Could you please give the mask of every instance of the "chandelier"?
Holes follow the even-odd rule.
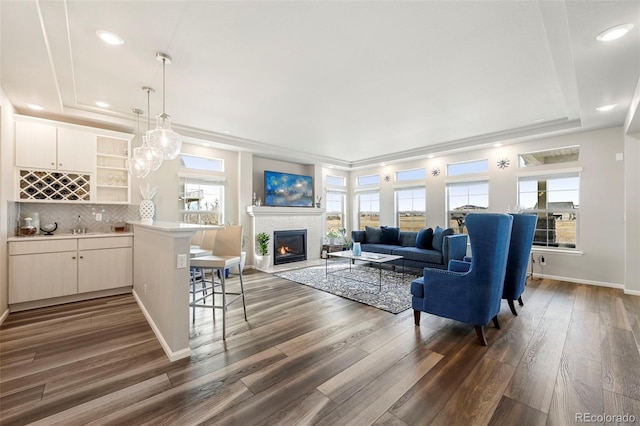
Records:
[[[148,129],[146,135],[140,138],[140,115],[144,113],[142,110],[135,108],[131,110],[137,115],[137,137],[142,140],[142,146],[133,149],[131,158],[127,160],[127,169],[131,175],[140,178],[146,177],[150,171],[155,171],[161,167],[163,160],[163,153],[158,149],[149,145],[147,141],[149,132]],[[150,92],[155,91],[149,87],[143,87],[143,90],[147,92],[147,107],[150,108]],[[147,127],[149,130],[149,117]]]
[[[165,70],[166,64],[171,64],[171,57],[163,53],[156,53],[156,59],[162,63],[163,69],[163,103],[162,114],[158,115],[156,127],[153,131],[147,132],[147,141],[149,146],[156,148],[162,152],[163,160],[172,160],[178,157],[182,144],[182,139],[180,135],[172,130],[171,125],[171,117],[165,113]]]

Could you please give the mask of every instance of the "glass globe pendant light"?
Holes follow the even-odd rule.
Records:
[[[132,153],[131,158],[127,158],[126,165],[129,174],[137,178],[144,178],[149,174],[150,170],[150,164],[145,155],[141,154],[139,150],[141,148],[135,148]],[[137,115],[137,137],[140,138],[139,126],[140,116],[143,112],[142,110],[136,108],[131,110]]]
[[[150,171],[154,171],[158,170],[161,166],[163,162],[163,154],[161,150],[155,147],[150,146],[148,142],[150,130],[150,124],[149,120],[150,116],[150,103],[149,99],[150,93],[155,91],[151,88],[146,86],[142,89],[147,92],[147,105],[149,113],[147,116],[147,130],[146,134],[142,136],[142,146],[136,149],[139,153],[140,156],[144,156],[149,164]]]
[[[178,157],[181,149],[182,141],[182,137],[171,129],[171,117],[165,113],[165,67],[167,63],[171,64],[171,57],[163,53],[156,53],[156,59],[162,62],[163,66],[163,105],[162,114],[157,116],[157,123],[155,129],[147,134],[149,146],[159,149],[163,154],[164,160],[172,160]]]

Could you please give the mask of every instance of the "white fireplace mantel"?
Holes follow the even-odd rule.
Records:
[[[247,206],[247,212],[251,217],[266,216],[320,216],[325,213],[325,208],[303,207],[278,207],[256,206]]]
[[[322,247],[325,208],[283,207],[248,206],[246,210],[252,221],[252,230],[251,241],[255,243],[257,233],[264,232],[270,235],[273,242],[273,234],[275,231],[305,229],[307,230],[307,259],[319,259]],[[271,258],[271,263],[270,267],[273,266],[273,258]],[[274,250],[271,246],[270,253]]]

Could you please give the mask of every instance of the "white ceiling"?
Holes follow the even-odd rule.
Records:
[[[135,107],[147,110],[143,85],[156,88],[150,104],[153,116],[162,110],[162,66],[155,58],[155,52],[167,52],[174,60],[166,69],[166,112],[172,116],[175,130],[188,137],[221,142],[275,157],[324,162],[349,168],[481,145],[499,140],[516,141],[527,136],[619,126],[623,124],[640,74],[640,3],[636,1],[397,1],[231,2],[197,1],[4,1],[0,2],[1,86],[18,112],[36,115],[26,109],[27,102],[43,105],[47,116],[98,123],[132,131]],[[595,41],[598,32],[621,23],[636,24],[627,37],[608,43]],[[116,32],[126,41],[122,46],[108,46],[94,34],[100,29]],[[618,107],[607,113],[596,112],[596,106],[617,102]],[[106,112],[94,106],[99,99],[112,105]]]

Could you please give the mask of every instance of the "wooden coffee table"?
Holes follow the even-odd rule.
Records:
[[[382,270],[381,265],[384,263],[401,259],[403,260],[403,282],[404,280],[404,260],[403,256],[366,252],[362,252],[359,256],[354,255],[352,251],[341,251],[328,253],[325,259],[325,274],[327,277],[329,273],[328,268],[328,262],[329,258],[340,259],[345,259],[349,260],[349,271],[351,272],[353,264],[358,261],[368,262],[374,264],[378,264],[379,274],[378,286],[380,293],[382,288]],[[371,282],[359,280],[354,278],[354,280],[374,285],[376,284]],[[348,269],[347,268],[332,271],[332,273]]]

